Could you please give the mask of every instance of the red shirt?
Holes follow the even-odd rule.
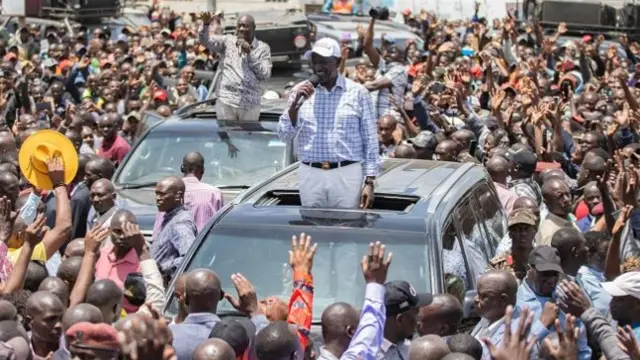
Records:
[[[105,148],[104,140],[98,150],[98,156],[112,161],[118,165],[124,158],[131,148],[127,141],[118,134],[115,139],[109,148]]]

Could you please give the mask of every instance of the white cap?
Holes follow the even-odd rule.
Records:
[[[610,282],[606,282],[602,284],[604,290],[608,293],[613,297],[630,296],[640,300],[640,271],[632,271],[623,274],[619,276],[614,280]]]
[[[280,99],[280,95],[275,91],[271,90],[267,90],[263,95],[262,97],[263,99],[272,100]]]
[[[312,53],[315,53],[323,57],[337,57],[337,58],[341,57],[341,53],[340,46],[337,41],[331,38],[325,37],[315,42],[312,48]]]

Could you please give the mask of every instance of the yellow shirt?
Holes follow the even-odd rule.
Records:
[[[38,243],[35,247],[32,255],[31,260],[46,262],[47,260],[47,256],[45,247],[42,243]],[[11,262],[14,264],[16,263],[18,259],[22,249],[22,248],[8,248],[8,256]]]

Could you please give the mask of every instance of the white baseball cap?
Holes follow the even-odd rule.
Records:
[[[606,282],[602,284],[604,290],[613,297],[630,296],[640,300],[640,271],[632,271],[623,274],[619,276],[614,280],[610,282]]]
[[[315,42],[313,46],[311,51],[323,57],[341,57],[341,53],[340,46],[337,41],[331,38],[325,37]]]

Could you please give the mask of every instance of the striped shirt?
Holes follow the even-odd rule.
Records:
[[[362,86],[339,75],[333,89],[329,90],[320,85],[315,90],[311,97],[305,101],[298,111],[298,120],[294,128],[288,115],[288,109],[295,99],[297,89],[302,83],[298,84],[291,92],[288,105],[280,118],[277,131],[281,140],[290,141],[298,134],[297,152],[301,162],[330,162],[353,161],[362,162],[365,176],[377,176],[380,166],[379,145],[377,135],[377,126],[374,109],[368,91]]]
[[[150,249],[150,253],[152,257],[157,263],[162,274],[167,278],[171,278],[182,262],[189,248],[196,239],[197,231],[191,215],[182,205],[164,214],[160,227],[158,231],[154,232],[153,239]]]
[[[202,26],[199,33],[199,41],[210,51],[217,54],[221,59],[221,79],[218,85],[217,94],[219,100],[226,105],[237,108],[248,109],[260,105],[261,93],[260,83],[270,78],[272,66],[270,48],[267,44],[254,38],[251,44],[251,50],[249,54],[242,53],[237,45],[238,39],[235,35],[210,35],[210,26]]]
[[[382,77],[387,78],[391,83],[391,89],[382,89],[372,92],[371,95],[378,100],[374,104],[377,108],[376,118],[389,114],[394,110],[389,98],[390,93],[393,95],[397,104],[404,104],[404,94],[408,84],[408,77],[406,68],[402,63],[396,62],[387,63],[381,58],[376,75],[376,79]]]
[[[197,229],[198,234],[223,205],[223,199],[222,192],[216,187],[200,181],[195,177],[191,176],[181,178],[185,184],[184,205],[185,207],[193,217]],[[158,212],[153,231],[155,233],[159,230],[164,216],[164,212]]]

